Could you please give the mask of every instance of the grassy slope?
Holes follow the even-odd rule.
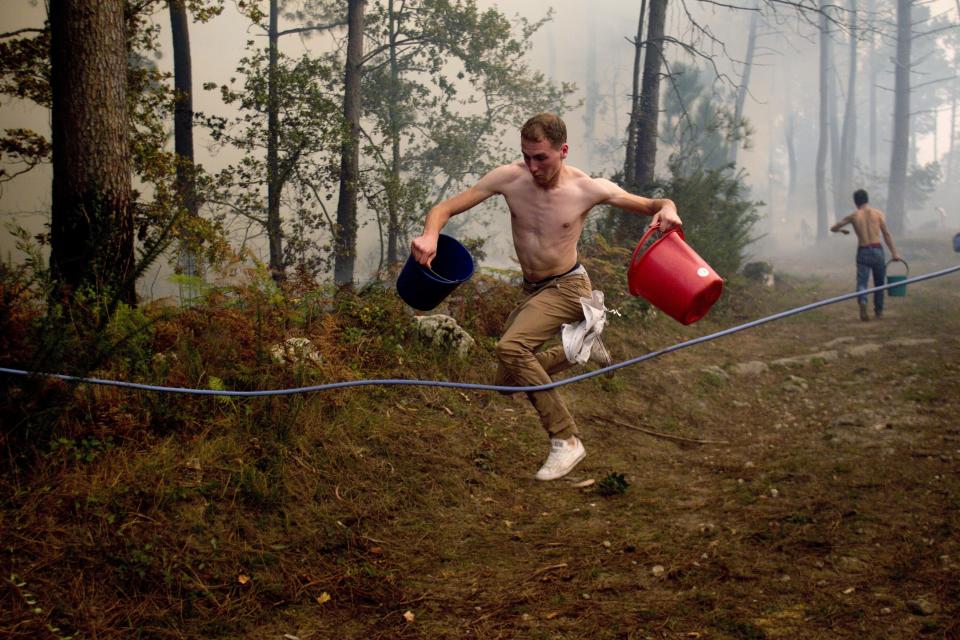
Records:
[[[366,388],[270,400],[167,399],[102,389],[82,389],[56,431],[67,443],[39,458],[2,478],[3,573],[17,575],[24,586],[3,583],[0,634],[11,637],[54,637],[76,631],[84,637],[160,637],[483,638],[876,638],[951,637],[959,631],[960,431],[960,298],[955,276],[912,287],[907,298],[890,301],[883,323],[858,323],[850,302],[775,323],[562,389],[584,432],[590,454],[574,476],[598,481],[621,472],[631,486],[620,496],[530,479],[547,447],[527,401],[492,394],[409,387]],[[488,380],[494,365],[489,347],[509,296],[495,283],[477,282],[451,310],[482,340],[467,363],[433,351],[397,329],[405,311],[388,297],[359,298],[339,308],[341,320],[262,322],[228,304],[160,331],[157,342],[180,356],[167,375],[173,384],[202,385],[214,374],[228,387],[287,385],[364,376]],[[640,308],[612,294],[623,286],[598,263],[592,270],[626,317],[613,323],[607,340],[617,361],[792,306],[850,290],[848,256],[825,257],[815,266],[796,264],[775,291],[734,290],[708,318],[688,328],[661,317],[640,321]],[[703,368],[817,352],[836,336],[881,350],[744,377],[718,375]],[[305,334],[321,345],[326,363],[316,371],[256,363],[256,352],[274,339]],[[937,246],[907,246],[915,274],[956,260]],[[723,442],[698,445],[632,431],[597,416],[684,438]],[[897,337],[933,338],[936,342],[891,346]]]

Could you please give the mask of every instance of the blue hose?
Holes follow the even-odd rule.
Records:
[[[777,320],[870,293],[944,276],[960,270],[959,265],[897,282],[849,293],[797,307],[707,335],[689,340],[618,363],[592,371],[542,385],[530,386],[511,386],[445,381],[408,379],[368,379],[338,382],[294,388],[251,391],[236,391],[171,387],[53,373],[33,372],[20,369],[0,367],[0,373],[25,376],[50,377],[68,381],[158,392],[208,396],[235,397],[254,397],[291,395],[362,386],[377,386],[404,385],[505,392],[532,392],[549,390],[584,380],[643,362],[666,354]]]

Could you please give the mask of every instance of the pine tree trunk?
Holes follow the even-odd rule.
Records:
[[[359,150],[361,94],[360,77],[363,49],[364,0],[348,0],[348,38],[343,111],[348,130],[342,145],[340,185],[337,213],[337,228],[335,248],[334,282],[341,285],[353,283],[355,266],[357,233],[357,204],[359,185]]]
[[[870,81],[868,115],[869,143],[869,154],[870,172],[876,175],[878,166],[877,157],[877,101],[876,97],[877,69],[876,38],[875,34],[870,30],[870,52],[869,56],[870,66]],[[869,0],[867,10],[869,15],[874,15],[874,0]]]
[[[897,31],[894,84],[894,103],[893,134],[887,203],[887,213],[890,230],[897,235],[904,231],[907,165],[910,152],[910,89],[911,43],[911,0],[897,0]]]
[[[189,22],[184,0],[169,0],[168,5],[170,17],[173,49],[175,98],[174,113],[174,146],[177,159],[176,176],[176,187],[179,203],[188,216],[193,217],[198,215],[199,205],[196,194],[193,132],[192,67],[189,33]],[[183,243],[179,260],[182,272],[190,277],[202,272],[197,262],[197,252],[196,241],[188,237]]]
[[[399,241],[401,233],[399,221],[400,217],[399,204],[401,181],[401,162],[400,129],[396,107],[399,97],[399,70],[397,56],[397,29],[393,0],[388,1],[389,54],[390,62],[391,95],[388,105],[389,135],[391,147],[391,160],[390,173],[386,187],[388,203],[388,236],[387,261],[390,266],[400,261]]]
[[[838,169],[838,182],[837,189],[839,202],[848,202],[847,198],[852,197],[852,190],[853,170],[855,162],[856,134],[856,108],[857,48],[857,9],[856,0],[850,0],[850,13],[851,19],[850,26],[849,65],[848,82],[840,145],[840,157]],[[848,207],[844,207],[839,213]]]
[[[821,13],[819,23],[820,68],[819,79],[819,134],[816,159],[815,174],[817,217],[817,239],[822,240],[827,237],[828,229],[828,207],[825,181],[826,173],[826,160],[828,148],[828,127],[829,111],[828,107],[829,93],[829,43],[828,22],[825,15]]]
[[[738,127],[742,119],[748,90],[754,55],[759,17],[758,3],[754,3],[756,9],[752,14],[748,37],[746,53],[744,63],[744,67],[737,93],[735,103],[734,126]],[[728,154],[729,162],[736,164],[738,152],[740,140],[732,140]]]
[[[662,63],[667,0],[650,0],[647,36],[645,45],[644,68],[636,126],[636,147],[634,157],[634,180],[629,186],[636,191],[642,191],[648,188],[654,181],[659,110],[660,78]],[[630,215],[622,215],[617,226],[617,240],[626,244],[634,243],[642,234],[645,222],[640,216]]]
[[[636,167],[636,186],[642,190],[654,182],[658,131],[660,81],[663,53],[663,45],[667,0],[650,0],[648,33],[637,132]]]
[[[629,186],[633,186],[636,181],[636,143],[637,123],[639,119],[640,74],[643,45],[643,30],[646,7],[646,0],[642,0],[639,16],[636,37],[634,41],[634,56],[632,78],[631,106],[629,119],[624,168],[624,181]]]
[[[69,295],[84,286],[91,286],[101,293],[111,293],[130,305],[136,304],[134,273],[134,243],[131,183],[131,158],[128,135],[127,84],[127,51],[123,0],[62,0],[50,4],[53,173],[50,269]]]
[[[279,165],[279,101],[277,84],[278,46],[278,17],[279,13],[278,0],[270,0],[269,30],[268,35],[269,46],[268,57],[268,98],[267,107],[268,111],[267,150],[267,229],[269,252],[269,270],[274,280],[279,282],[285,278],[285,263],[283,255],[283,234],[280,210],[280,202],[282,187]]]

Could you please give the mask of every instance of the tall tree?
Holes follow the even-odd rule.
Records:
[[[502,130],[507,126],[517,126],[532,114],[543,110],[562,111],[566,87],[558,88],[538,72],[531,72],[524,60],[533,33],[548,19],[512,22],[496,8],[480,10],[473,0],[449,2],[390,0],[367,13],[363,72],[364,102],[363,138],[370,142],[364,148],[364,186],[366,203],[375,214],[382,236],[386,218],[386,263],[392,264],[400,260],[400,251],[412,226],[422,224],[422,210],[470,177],[478,175],[516,155],[514,144],[504,153]]]
[[[658,125],[660,106],[660,84],[663,56],[667,0],[650,0],[642,86],[637,112],[630,117],[636,117],[636,146],[634,166],[635,174],[635,181],[629,186],[634,189],[643,190],[653,183],[656,163]],[[617,235],[620,240],[628,243],[640,235],[643,224],[637,216],[623,216],[619,222]]]
[[[663,56],[667,0],[650,0],[649,6],[648,27],[645,59],[637,128],[636,171],[636,187],[644,188],[653,182],[656,162],[656,152],[660,97],[660,84]]]
[[[178,203],[190,218],[197,218],[199,210],[199,203],[196,192],[194,144],[193,135],[193,98],[192,63],[187,8],[184,0],[167,0],[171,25],[174,66],[174,146],[176,158],[176,178],[175,187]],[[181,269],[187,276],[196,276],[198,272],[196,240],[188,238],[182,243],[180,261]]]
[[[902,233],[905,219],[906,189],[910,139],[910,83],[912,32],[912,0],[896,0],[896,54],[894,62],[894,101],[893,132],[887,201],[887,213],[889,217],[891,232]]]
[[[869,87],[868,121],[867,125],[869,141],[868,151],[870,172],[875,174],[878,168],[877,157],[877,70],[878,64],[876,50],[876,38],[874,28],[869,28],[869,53],[868,57],[870,70]],[[875,0],[868,0],[867,11],[869,17],[874,15]]]
[[[598,68],[596,11],[592,5],[585,3],[582,8],[587,12],[586,21],[587,36],[585,62],[584,85],[585,94],[584,103],[584,135],[586,144],[587,166],[593,167],[597,149],[596,128],[598,113],[601,102],[600,87],[598,75]]]
[[[340,185],[336,226],[334,283],[339,284],[351,284],[354,279],[358,223],[357,216],[357,204],[360,178],[359,165],[361,98],[361,70],[363,54],[363,37],[365,0],[348,0],[348,39],[344,81],[343,116],[347,128],[342,145],[341,154]]]
[[[73,291],[88,286],[132,305],[136,303],[134,272],[134,239],[131,203],[131,156],[128,142],[129,126],[127,103],[127,50],[123,0],[64,0],[50,4],[53,177],[51,236],[51,270],[58,281]]]
[[[830,95],[829,88],[830,77],[829,32],[829,26],[826,14],[821,12],[819,16],[819,131],[815,170],[817,221],[817,240],[826,239],[829,227],[827,214],[828,208],[826,185],[826,161],[829,143],[828,139],[829,113],[828,103]]]
[[[624,179],[626,184],[632,185],[636,183],[636,160],[637,126],[640,111],[639,106],[640,100],[641,64],[644,47],[643,35],[644,21],[646,13],[646,0],[642,0],[638,20],[636,36],[631,42],[634,49],[633,58],[631,102],[628,125],[624,170]]]
[[[276,280],[282,280],[285,275],[285,264],[283,258],[282,235],[282,223],[280,211],[280,199],[284,181],[279,169],[279,111],[280,107],[278,85],[279,32],[278,25],[279,15],[278,0],[270,0],[268,22],[267,119],[267,202],[266,228],[268,234],[269,256],[269,267],[272,277]]]
[[[737,89],[734,112],[734,126],[739,128],[743,119],[744,108],[749,89],[750,76],[753,65],[759,19],[759,0],[754,3],[754,10],[751,17],[746,50],[740,82]],[[739,140],[735,137],[730,145],[729,154],[730,163],[736,163],[739,146]]]
[[[857,44],[858,40],[857,19],[857,7],[856,0],[850,0],[849,5],[850,26],[849,31],[849,61],[848,78],[846,90],[846,101],[840,141],[840,150],[838,166],[836,171],[837,179],[835,190],[838,194],[837,199],[841,207],[837,212],[838,216],[848,207],[847,203],[852,192],[852,183],[855,159],[857,121],[856,116],[857,72]]]

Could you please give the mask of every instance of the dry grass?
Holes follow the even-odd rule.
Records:
[[[62,446],[36,441],[32,463],[8,465],[0,480],[3,577],[0,613],[0,636],[15,638],[62,637],[305,638],[956,638],[960,632],[960,426],[960,301],[956,276],[910,287],[909,297],[891,300],[883,323],[859,323],[850,302],[745,332],[562,389],[584,432],[589,456],[574,475],[582,481],[621,473],[630,485],[620,495],[531,480],[546,446],[527,401],[491,394],[413,387],[364,388],[293,398],[242,400],[164,398],[118,391],[77,389],[56,427]],[[481,341],[469,363],[430,352],[404,331],[406,312],[390,295],[373,292],[351,300],[315,299],[317,312],[242,312],[231,303],[182,317],[156,335],[164,350],[178,355],[163,373],[173,384],[202,385],[213,375],[230,387],[276,387],[366,376],[488,380],[492,372],[493,321],[510,301],[497,282],[479,278],[451,301],[451,310]],[[627,315],[613,324],[607,341],[618,360],[848,289],[853,265],[827,257],[814,266],[794,265],[775,291],[738,287],[712,316],[688,328],[647,314],[642,304],[612,297]],[[817,352],[836,336],[883,346],[877,351],[729,380],[701,369]],[[306,335],[322,346],[324,366],[301,370],[268,363],[259,352],[289,335]],[[917,274],[954,258],[933,246],[908,247],[927,255],[910,263]],[[658,438],[596,418],[597,414],[668,435],[726,443],[702,444]],[[789,376],[801,377],[807,389],[792,389]],[[936,341],[891,345],[904,337]],[[621,284],[595,277],[608,292]]]

